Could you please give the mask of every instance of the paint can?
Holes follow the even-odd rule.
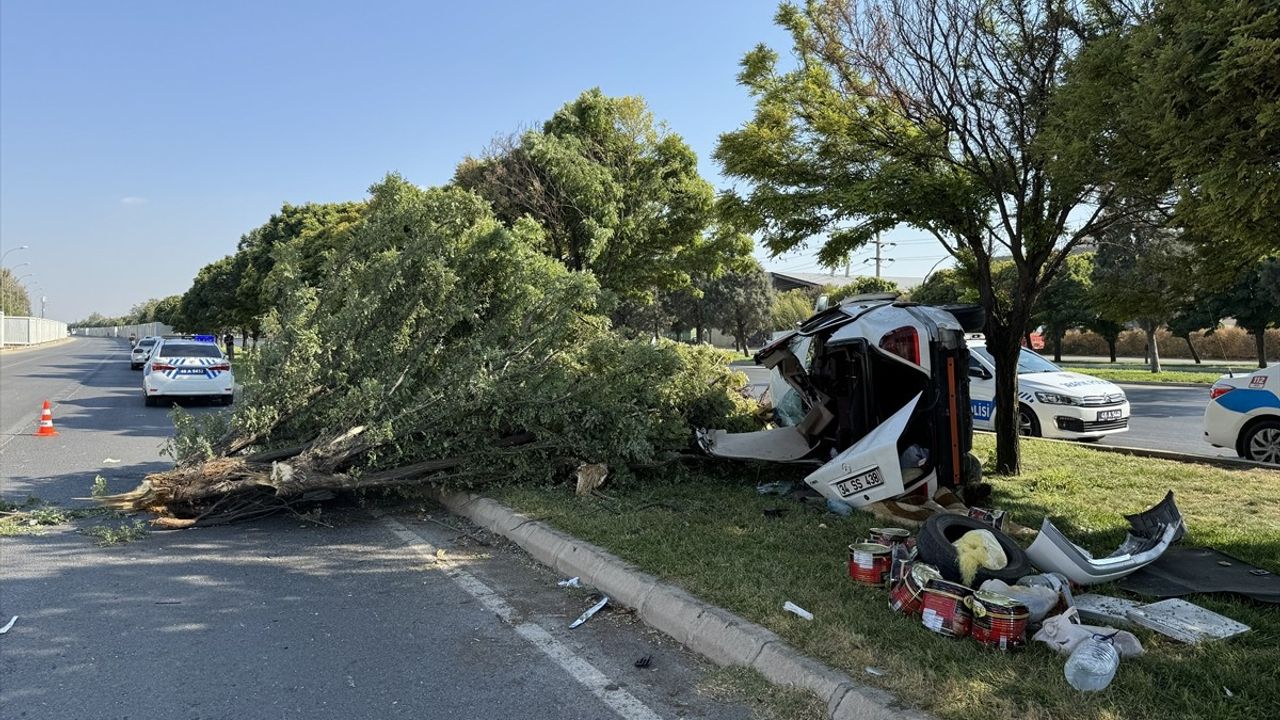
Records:
[[[941,579],[930,579],[925,586],[921,615],[923,625],[934,632],[951,637],[963,637],[969,634],[971,628],[972,614],[965,601],[973,592],[970,588],[961,584]]]
[[[924,589],[929,581],[935,579],[942,579],[940,572],[932,566],[921,563],[914,563],[909,566],[909,570],[901,580],[892,584],[890,590],[889,605],[892,610],[910,616],[920,613],[922,606]]]
[[[875,543],[859,543],[849,545],[849,559],[848,564],[849,574],[852,579],[865,584],[884,586],[890,569],[891,560],[890,549],[887,545]]]
[[[909,531],[902,528],[887,527],[883,528],[871,528],[868,542],[882,544],[891,547],[900,544],[909,544],[911,536]]]
[[[909,548],[904,544],[890,546],[890,554],[891,560],[888,581],[890,585],[901,581],[905,578],[917,556],[916,548]]]
[[[971,635],[979,643],[1005,651],[1023,647],[1026,642],[1026,635],[1029,613],[1027,606],[1014,599],[992,592],[979,590],[967,598],[966,603],[973,615]]]

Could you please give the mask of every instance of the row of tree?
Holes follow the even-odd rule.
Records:
[[[29,316],[31,307],[30,298],[26,289],[17,279],[14,273],[7,268],[0,267],[0,308],[6,315],[17,316]]]

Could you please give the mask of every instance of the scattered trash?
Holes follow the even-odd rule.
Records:
[[[1228,688],[1225,686],[1223,686],[1223,691],[1224,689],[1225,696],[1229,698],[1234,697],[1234,693]]]
[[[1250,627],[1226,617],[1181,599],[1169,599],[1131,609],[1127,614],[1132,622],[1182,642],[1194,644],[1210,640],[1224,639],[1250,631]]]
[[[884,586],[891,567],[890,547],[876,543],[859,543],[848,545],[848,574],[853,580],[869,585]]]
[[[1021,546],[1008,535],[962,514],[942,513],[929,517],[915,540],[920,560],[936,567],[948,581],[958,582],[965,581],[957,546],[952,543],[977,530],[978,535],[966,542],[977,542],[980,538],[986,540],[994,539],[1004,557],[1004,564],[996,569],[987,565],[998,565],[999,555],[995,554],[983,565],[981,553],[973,575],[965,584],[972,587],[990,579],[1000,579],[1008,583],[1014,583],[1020,578],[1035,572]],[[980,554],[987,545],[983,542],[977,547]]]
[[[443,560],[446,556],[446,551],[443,549],[437,549],[435,553],[436,560]]]
[[[1140,607],[1142,603],[1127,599],[1090,593],[1076,597],[1074,606],[1078,612],[1081,619],[1091,623],[1115,626],[1126,626],[1131,624],[1127,614],[1130,610]]]
[[[6,634],[13,626],[18,618],[16,615],[11,618],[11,620],[0,629],[0,635]]]
[[[107,464],[120,463],[121,460],[108,457],[103,460],[103,464]]]
[[[1174,500],[1174,495],[1171,489],[1162,500],[1154,506],[1143,512],[1132,515],[1125,515],[1126,520],[1130,523],[1131,534],[1141,538],[1154,539],[1159,538],[1163,533],[1164,526],[1174,525],[1177,529],[1172,542],[1178,542],[1185,534],[1186,530],[1184,520]]]
[[[1087,692],[1095,692],[1105,689],[1113,679],[1119,664],[1120,656],[1113,644],[1111,635],[1094,634],[1077,645],[1066,662],[1064,672],[1067,682],[1075,689]]]
[[[785,515],[787,509],[780,507],[775,507],[773,508],[767,508],[763,509],[763,516],[769,519],[779,519]]]
[[[886,670],[874,667],[868,666],[864,668],[864,672],[870,675],[877,676],[882,676],[886,674]]]
[[[990,530],[971,530],[963,535],[960,539],[952,543],[956,550],[962,582],[966,585],[972,585],[979,566],[991,570],[1000,570],[1007,566],[1009,560],[995,536]]]
[[[1046,571],[1060,572],[1077,585],[1090,585],[1117,580],[1136,571],[1158,559],[1170,546],[1182,525],[1167,525],[1158,539],[1142,538],[1130,533],[1118,549],[1104,558],[1095,559],[1089,553],[1066,538],[1052,523],[1049,519],[1045,518],[1042,523],[1040,534],[1025,551],[1035,566]]]
[[[600,463],[589,464],[584,463],[579,465],[576,471],[577,486],[575,491],[578,496],[588,495],[603,485],[608,475],[607,465]]]
[[[582,587],[579,576],[575,576],[558,582],[557,584],[559,587],[574,588],[580,588]]]
[[[818,528],[822,529],[826,529],[829,527],[824,523],[819,523]]]
[[[1177,597],[1194,593],[1226,593],[1244,596],[1261,603],[1280,604],[1280,577],[1266,570],[1211,548],[1189,548],[1173,547],[1153,563],[1121,580],[1120,587],[1127,591],[1154,598]]]
[[[997,530],[1003,530],[1005,525],[1006,511],[997,509],[989,509],[977,507],[971,507],[968,511],[968,517],[975,519]]]
[[[814,618],[813,614],[789,601],[785,601],[783,607],[784,610],[792,613],[806,620],[813,620]]]
[[[896,545],[907,544],[910,540],[911,532],[903,528],[889,527],[872,527],[869,532],[868,542],[881,544],[892,547]]]
[[[647,654],[635,661],[634,666],[641,669],[649,668],[652,664],[652,655]]]
[[[930,580],[942,580],[941,575],[936,568],[922,563],[915,563],[910,565],[908,570],[900,581],[895,582],[891,587],[889,601],[890,608],[909,617],[920,613],[922,608],[924,590]]]
[[[980,590],[964,600],[973,615],[970,635],[978,643],[1004,651],[1021,648],[1025,645],[1029,616],[1028,606],[1016,599],[990,591]]]
[[[966,599],[972,595],[972,590],[961,584],[941,579],[931,579],[925,586],[921,615],[922,624],[927,628],[942,635],[958,638],[967,636],[971,630],[972,613],[966,604]]]
[[[1020,577],[1015,585],[1030,587],[1045,587],[1056,591],[1060,597],[1056,609],[1060,612],[1064,612],[1074,605],[1073,596],[1070,582],[1065,575],[1055,572],[1051,572]]]
[[[609,601],[609,596],[602,596],[602,598],[594,605],[581,614],[576,620],[569,625],[569,629],[573,629],[583,624],[603,608]]]
[[[1057,652],[1063,654],[1070,654],[1083,641],[1096,634],[1108,635],[1121,657],[1137,657],[1145,652],[1136,636],[1127,631],[1099,626],[1080,624],[1078,612],[1073,608],[1061,614],[1046,619],[1040,629],[1031,639],[1044,643]]]
[[[756,486],[757,493],[761,495],[771,495],[786,496],[794,487],[794,482],[790,481],[775,481],[760,484]]]
[[[829,511],[843,517],[849,516],[853,512],[853,507],[847,503],[839,500],[831,499],[827,499],[826,506]]]
[[[1039,586],[1009,585],[1001,580],[994,579],[983,582],[978,591],[992,593],[1015,600],[1027,608],[1029,622],[1038,624],[1053,611],[1060,601],[1060,596],[1057,590],[1047,587]]]

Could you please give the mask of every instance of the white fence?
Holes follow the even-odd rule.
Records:
[[[34,345],[64,338],[68,336],[67,323],[50,319],[21,316],[6,316],[0,313],[0,346],[7,345]]]
[[[115,337],[127,339],[131,334],[138,338],[174,334],[173,328],[166,324],[157,322],[129,325],[81,328],[73,329],[73,334],[94,337]]]

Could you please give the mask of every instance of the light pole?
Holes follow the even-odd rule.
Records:
[[[29,245],[22,245],[0,253],[0,265],[3,265],[3,258],[7,256],[9,253],[21,250],[29,249]]]

